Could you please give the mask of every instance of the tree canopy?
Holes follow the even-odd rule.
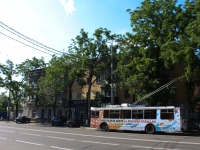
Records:
[[[179,63],[185,65],[186,72],[179,75],[190,81],[199,71],[199,59],[197,54],[198,46],[195,34],[189,31],[196,29],[194,25],[198,22],[199,1],[186,1],[184,5],[177,5],[177,0],[144,0],[141,4],[141,6],[132,11],[129,9],[127,10],[130,14],[132,33],[126,33],[121,41],[123,46],[119,54],[118,65],[117,70],[121,78],[124,79],[124,84],[130,86],[130,92],[137,95],[138,99],[163,85],[174,78],[169,78],[169,71],[173,69],[173,65]],[[162,99],[169,99],[175,92],[175,88],[169,87],[149,98],[148,101],[150,104],[157,105],[164,104],[166,101]]]

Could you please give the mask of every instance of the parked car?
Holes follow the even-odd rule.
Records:
[[[66,123],[66,126],[71,127],[80,127],[81,123],[81,121],[77,118],[73,118],[69,119]]]
[[[60,117],[54,116],[53,118],[52,116],[51,123],[52,126],[65,125],[67,120],[65,117],[61,116]]]
[[[29,122],[30,124],[30,118],[29,118],[26,116],[22,116],[15,118],[15,122],[18,123],[25,123]]]

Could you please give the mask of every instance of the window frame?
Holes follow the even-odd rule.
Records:
[[[163,120],[174,120],[174,109],[161,109],[160,112],[160,119]],[[169,111],[170,110],[172,111]],[[163,117],[163,115],[164,115],[164,116]]]
[[[81,93],[77,93],[77,100],[81,100]]]
[[[100,114],[100,111],[92,111],[91,116],[91,118],[99,118]],[[93,114],[94,114],[94,115],[93,116]]]
[[[129,90],[124,90],[124,98],[130,98]]]

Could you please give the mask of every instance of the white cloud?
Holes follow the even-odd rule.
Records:
[[[66,3],[65,0],[60,0],[61,5],[63,6],[67,14],[67,16],[72,16],[73,14],[76,10],[74,6],[74,0],[68,0]]]

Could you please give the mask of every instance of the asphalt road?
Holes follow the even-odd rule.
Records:
[[[33,123],[23,124],[17,124],[13,122],[5,123],[7,122],[0,122],[0,150],[200,150],[200,136],[196,136],[177,134],[159,134],[149,135],[144,133],[138,132],[105,132],[87,128],[79,128],[57,127],[46,126],[42,125]]]

